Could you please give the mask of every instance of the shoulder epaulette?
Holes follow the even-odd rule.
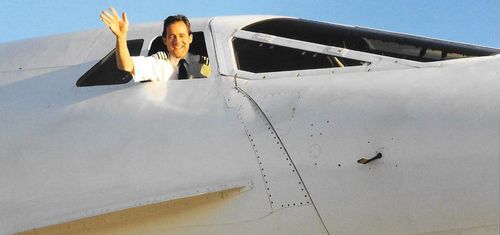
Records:
[[[154,58],[162,60],[168,60],[168,56],[164,51],[160,51],[152,55]]]
[[[208,57],[200,55],[200,60],[199,62],[200,64],[209,65],[209,61]]]

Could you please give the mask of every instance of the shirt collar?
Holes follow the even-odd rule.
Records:
[[[185,60],[186,64],[190,65],[188,64],[190,64],[192,60],[192,56],[193,56],[192,54],[188,52],[184,58],[183,59]]]

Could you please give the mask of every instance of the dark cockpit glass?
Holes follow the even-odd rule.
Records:
[[[256,73],[276,72],[300,70],[304,70],[330,68],[349,66],[358,66],[362,65],[366,62],[339,57],[308,51],[287,47],[238,38],[233,38],[233,44],[237,65],[240,70]]]
[[[428,62],[469,57],[484,56],[499,54],[500,50],[492,48],[471,45],[402,34],[356,27],[330,24],[300,19],[282,18],[276,18],[258,22],[244,27],[243,30],[260,33],[325,45],[345,48],[358,51],[404,59],[422,62]]]
[[[112,85],[123,84],[127,83],[132,79],[132,75],[128,72],[122,71],[117,68],[117,65],[115,53],[116,49],[114,49],[109,53],[84,74],[79,78],[76,84],[77,87],[95,86],[104,85]],[[131,56],[139,56],[143,45],[144,41],[143,39],[136,39],[132,40],[127,40],[127,46]]]

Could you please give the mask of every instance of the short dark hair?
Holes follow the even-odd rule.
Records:
[[[169,16],[164,20],[162,37],[166,37],[167,31],[168,26],[176,22],[182,21],[187,27],[190,36],[192,33],[190,27],[190,22],[188,18],[186,16],[178,14],[179,15]]]

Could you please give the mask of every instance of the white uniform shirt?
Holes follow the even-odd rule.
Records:
[[[134,70],[135,74],[133,78],[135,82],[147,81],[148,80],[154,81],[173,80],[177,80],[178,78],[179,65],[172,65],[167,54],[163,50],[148,57],[141,56],[131,57],[134,65]],[[205,78],[209,76],[211,70],[208,64],[208,58],[203,56],[188,53],[185,58],[185,64],[188,74],[188,79],[197,78]]]
[[[155,81],[172,80],[176,80],[178,71],[177,66],[172,65],[165,52],[159,52],[151,56],[146,57],[142,56],[137,56],[131,57],[134,65],[134,74],[133,78],[135,82],[147,81],[148,80]]]

